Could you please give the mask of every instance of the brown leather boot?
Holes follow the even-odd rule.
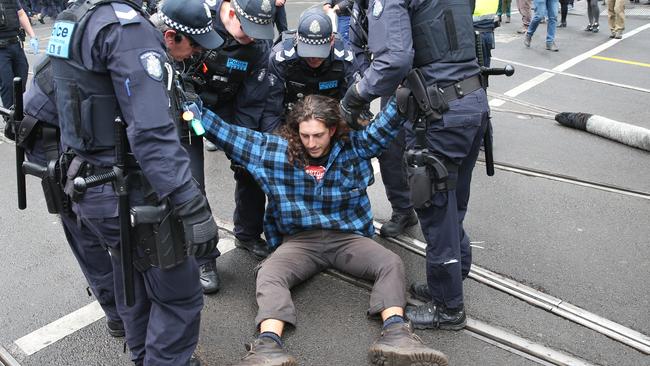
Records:
[[[248,352],[239,363],[238,363],[233,366],[298,366],[297,362],[294,357],[290,355],[276,342],[272,339],[266,337],[262,337],[255,340],[253,343],[246,345]]]
[[[448,357],[441,352],[428,347],[424,345],[421,339],[413,333],[409,324],[405,323],[395,323],[390,325],[382,331],[381,336],[370,348],[368,352],[368,358],[371,364],[381,366],[448,366]]]

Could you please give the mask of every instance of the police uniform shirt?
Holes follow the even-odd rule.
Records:
[[[183,203],[201,194],[199,190],[192,181],[188,155],[181,146],[175,125],[170,114],[170,101],[162,82],[164,64],[167,58],[161,33],[139,13],[128,5],[119,3],[111,3],[105,5],[101,5],[91,14],[84,32],[80,40],[81,62],[86,69],[100,73],[109,73],[123,120],[127,123],[127,135],[131,149],[142,170],[160,198],[170,196],[174,204]],[[103,155],[95,154],[88,156],[84,155],[91,163],[103,165],[112,164],[114,154],[112,150]]]
[[[226,103],[218,103],[218,105],[213,111],[225,120],[234,124],[252,129],[259,130],[261,117],[264,110],[268,93],[268,87],[266,82],[267,64],[269,54],[271,50],[270,43],[263,40],[257,40],[245,47],[253,47],[257,55],[254,59],[254,64],[250,65],[249,76],[245,79],[237,92],[234,102]],[[213,27],[222,38],[228,42],[228,40],[232,41],[232,37],[227,31],[220,17],[220,10],[225,0],[219,0],[210,8],[214,10],[213,17]]]
[[[284,102],[286,91],[286,79],[290,70],[290,66],[295,62],[303,63],[299,67],[310,68],[305,62],[297,56],[296,47],[287,50],[283,41],[274,46],[269,58],[267,80],[269,92],[261,124],[263,132],[271,132],[281,125],[284,121],[284,117],[285,109]],[[336,57],[343,63],[344,71],[343,69],[344,78],[342,83],[337,86],[341,93],[341,97],[345,94],[349,85],[353,85],[356,72],[353,62],[353,56],[351,50],[341,41],[337,41],[330,54],[330,56],[318,70],[313,72],[327,72],[327,66],[328,68]]]

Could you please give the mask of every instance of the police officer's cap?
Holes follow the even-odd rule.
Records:
[[[300,57],[305,57],[324,58],[328,57],[331,51],[331,38],[333,31],[332,22],[329,16],[321,9],[317,7],[315,8],[310,8],[301,14],[298,27],[297,38],[297,52]]]
[[[235,12],[244,32],[248,36],[257,39],[273,39],[274,35],[274,28],[273,24],[275,16],[275,0],[231,0],[231,5]]]
[[[205,4],[203,0],[164,0],[160,10],[160,15],[164,22],[171,28],[188,36],[205,49],[214,49],[220,47],[224,41],[216,32],[212,27],[212,19],[209,7]]]

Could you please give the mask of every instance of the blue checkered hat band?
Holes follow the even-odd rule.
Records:
[[[250,15],[245,12],[244,11],[235,0],[232,0],[231,3],[234,7],[237,13],[238,14],[248,20],[254,23],[261,25],[265,25],[270,24],[273,22],[273,18],[264,19]]]
[[[330,38],[315,39],[311,39],[303,37],[299,35],[298,36],[297,38],[299,42],[311,45],[322,45],[327,44],[330,42]]]
[[[211,24],[213,20],[210,20],[207,26],[202,28],[193,28],[179,23],[173,20],[161,12],[161,17],[167,26],[171,27],[171,28],[189,35],[197,35],[206,34],[210,32],[212,28]]]

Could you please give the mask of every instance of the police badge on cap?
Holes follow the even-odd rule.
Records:
[[[275,0],[231,0],[231,5],[235,12],[244,32],[248,36],[257,39],[267,39],[272,40],[274,36],[273,22],[275,17]]]
[[[297,35],[297,52],[300,57],[304,57],[325,58],[329,56],[331,49],[331,40],[333,29],[331,20],[321,8],[310,8],[303,13],[300,18]]]

